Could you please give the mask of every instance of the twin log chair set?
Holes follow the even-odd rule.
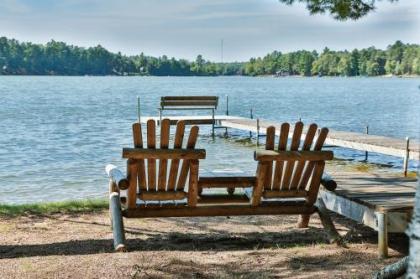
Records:
[[[207,216],[272,215],[300,215],[298,227],[307,228],[311,214],[318,212],[330,242],[339,242],[339,236],[321,200],[317,199],[326,160],[333,160],[333,152],[321,150],[328,133],[328,128],[318,129],[317,124],[311,124],[305,131],[306,136],[300,143],[304,124],[299,121],[291,128],[287,122],[281,125],[277,146],[275,139],[275,126],[267,127],[265,150],[255,150],[254,158],[257,162],[256,176],[199,176],[199,164],[206,156],[206,150],[195,148],[199,131],[198,126],[191,126],[185,146],[183,142],[187,123],[181,120],[177,122],[172,146],[170,148],[170,135],[171,121],[166,118],[158,121],[151,119],[146,122],[147,136],[144,144],[141,123],[132,124],[134,148],[123,148],[122,157],[127,159],[127,171],[125,175],[113,165],[107,165],[106,170],[109,178],[110,212],[115,251],[127,251],[124,231],[123,218],[184,217]],[[227,188],[227,194],[216,193],[206,188]],[[235,194],[234,190],[239,187],[244,189],[243,194]],[[156,127],[160,128],[160,138],[157,144]],[[289,132],[292,136],[288,145]]]

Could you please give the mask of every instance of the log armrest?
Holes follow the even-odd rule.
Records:
[[[107,174],[110,179],[111,180],[117,185],[120,190],[124,190],[128,189],[129,185],[129,182],[125,175],[119,170],[118,170],[116,166],[111,164],[108,164],[105,169]]]
[[[259,161],[318,161],[333,160],[333,151],[285,151],[263,150],[259,150],[254,152],[254,160]]]
[[[336,182],[328,173],[324,172],[321,179],[321,185],[323,185],[326,189],[330,191],[334,191],[337,187],[337,183]]]
[[[132,148],[123,148],[122,158],[133,159],[177,159],[192,160],[205,159],[206,155],[205,149],[154,149]]]

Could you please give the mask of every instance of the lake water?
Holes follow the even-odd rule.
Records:
[[[131,125],[136,119],[136,97],[141,96],[142,115],[156,115],[161,95],[220,95],[219,115],[225,111],[225,96],[229,95],[229,113],[233,115],[248,117],[250,108],[254,108],[254,116],[268,120],[296,122],[300,117],[304,123],[316,122],[320,125],[339,130],[363,132],[367,123],[372,134],[403,138],[407,136],[418,139],[420,132],[420,79],[376,78],[260,78],[238,77],[36,77],[0,76],[0,203],[21,203],[73,199],[104,197],[108,187],[104,167],[108,163],[113,163],[124,168],[124,162],[121,158],[121,147],[131,145]],[[254,171],[255,165],[252,154],[254,147],[241,142],[249,133],[238,131],[230,131],[230,138],[217,137],[214,141],[210,136],[210,127],[200,127],[199,147],[207,148],[207,159],[200,164],[205,169]],[[402,159],[371,153],[369,158],[372,162],[388,164],[397,171],[401,168]],[[341,149],[334,149],[336,156],[353,160],[363,160],[364,152]],[[417,162],[410,162],[411,169],[417,168]]]

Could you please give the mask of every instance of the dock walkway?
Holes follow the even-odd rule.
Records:
[[[388,137],[359,133],[331,130],[330,131],[325,143],[329,145],[358,150],[372,152],[399,157],[406,158],[412,160],[419,160],[420,156],[420,142],[410,141],[408,147],[407,153],[407,141],[404,139],[399,139]],[[216,115],[215,119],[218,123],[219,127],[237,129],[252,132],[259,134],[263,134],[268,126],[280,127],[281,123],[277,122],[233,116],[220,115]],[[184,120],[188,124],[211,124],[212,120],[211,116],[202,116],[193,115],[189,116],[164,116],[172,121],[170,123],[175,123],[179,120]],[[151,119],[159,121],[159,117],[141,117],[141,121],[144,123]],[[305,130],[302,135],[302,138],[306,137]],[[279,129],[275,130],[278,136]],[[289,133],[292,137],[293,130]]]
[[[382,173],[378,174],[354,172],[341,172],[331,173],[331,175],[337,183],[337,189],[330,191],[323,189],[319,191],[319,196],[323,201],[328,209],[339,214],[370,227],[378,232],[378,252],[381,259],[388,256],[388,233],[404,233],[406,230],[411,220],[412,212],[414,206],[416,186],[418,182],[416,178],[409,178],[399,177],[394,174],[388,174]]]

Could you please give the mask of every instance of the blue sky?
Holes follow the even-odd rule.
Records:
[[[194,59],[197,54],[202,54],[207,59],[220,61],[220,40],[224,39],[224,61],[243,61],[256,56],[261,56],[274,50],[286,52],[300,49],[321,50],[326,46],[332,49],[349,49],[373,46],[383,48],[398,39],[411,43],[420,43],[420,0],[400,0],[396,4],[385,1],[377,1],[377,10],[358,21],[337,22],[328,15],[310,16],[304,5],[287,6],[274,0],[109,0],[0,0],[0,35],[24,41],[44,43],[52,39],[82,46],[92,46],[100,44],[112,51],[120,51],[125,54],[136,54],[143,52],[149,55],[159,56],[163,54],[180,58]]]

